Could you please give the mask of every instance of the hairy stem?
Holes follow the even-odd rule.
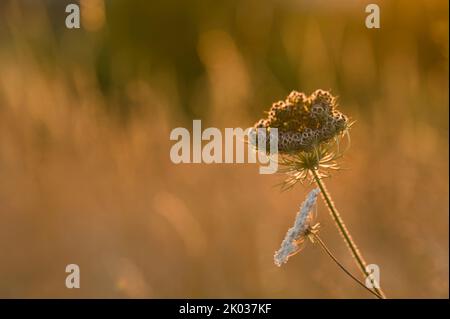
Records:
[[[314,179],[321,191],[322,196],[339,230],[352,254],[358,266],[364,275],[365,277],[369,277],[374,287],[374,289],[384,300],[386,297],[381,288],[377,288],[373,280],[370,275],[366,269],[367,265],[351,236],[341,217],[336,208],[323,182],[319,176],[316,170],[311,170],[313,175]]]
[[[331,252],[322,240],[317,234],[313,233],[312,236],[313,236],[315,241],[319,243],[321,247],[336,264],[351,278],[361,286],[375,296],[380,299],[384,298],[377,293],[370,289],[363,283],[348,271],[337,259]]]

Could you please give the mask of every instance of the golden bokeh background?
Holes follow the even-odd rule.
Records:
[[[349,280],[316,245],[309,244],[280,269],[273,264],[273,256],[310,187],[299,185],[287,193],[274,186],[284,178],[279,175],[260,175],[256,164],[173,164],[169,158],[171,129],[181,126],[191,128],[193,119],[201,119],[204,127],[250,127],[274,101],[282,99],[293,89],[309,94],[317,88],[329,89],[338,96],[342,111],[357,121],[352,130],[352,145],[342,164],[348,169],[335,173],[326,183],[366,260],[380,266],[382,287],[391,298],[449,298],[448,79],[448,1],[376,1],[381,10],[381,29],[365,28],[365,6],[372,1],[287,1],[235,0],[224,1],[184,0],[151,1],[81,0],[81,29],[65,28],[65,5],[77,1],[0,1],[0,297],[107,297],[164,298],[168,297],[343,298],[370,298],[369,294]],[[322,202],[317,209],[322,236],[339,259],[355,273],[359,273]],[[81,289],[65,288],[65,267],[72,262],[81,267]]]

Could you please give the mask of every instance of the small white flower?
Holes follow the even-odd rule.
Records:
[[[315,188],[307,195],[306,199],[302,204],[294,222],[294,226],[289,229],[283,241],[279,250],[275,253],[274,257],[274,261],[277,266],[281,266],[282,264],[287,262],[289,257],[293,255],[299,251],[301,247],[300,245],[304,240],[307,233],[311,226],[313,208],[316,202],[317,197],[320,192],[319,188]]]

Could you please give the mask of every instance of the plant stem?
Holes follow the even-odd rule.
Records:
[[[380,299],[384,298],[377,293],[370,289],[363,283],[349,272],[337,259],[331,252],[325,244],[317,234],[313,233],[312,236],[314,236],[314,239],[319,243],[321,247],[336,264],[350,277],[365,289],[375,296]]]
[[[374,289],[383,299],[387,299],[381,288],[377,288],[375,283],[366,269],[367,265],[361,254],[353,240],[340,215],[337,210],[323,182],[314,168],[311,171],[315,181],[320,189],[323,198],[333,218],[351,253],[360,269],[363,273],[365,277],[369,277],[374,287]]]

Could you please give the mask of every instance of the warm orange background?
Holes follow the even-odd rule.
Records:
[[[195,164],[175,165],[169,159],[169,131],[178,126],[192,127],[192,119],[202,119],[204,126],[247,128],[263,115],[262,111],[294,89],[310,93],[317,88],[330,89],[339,97],[341,110],[357,121],[352,130],[352,146],[343,163],[347,170],[336,173],[326,183],[367,261],[381,267],[381,283],[389,298],[433,297],[448,298],[449,267],[448,224],[448,1],[375,1],[381,6],[381,30],[366,29],[364,8],[370,1],[281,1],[239,0],[225,1],[82,1],[82,30],[66,30],[64,6],[73,1],[0,1],[0,297],[215,297],[362,298],[371,297],[352,282],[316,247],[310,244],[280,269],[273,264],[273,253],[277,249],[309,187],[299,185],[289,192],[281,193],[275,185],[283,179],[280,175],[259,175],[256,165]],[[358,273],[322,202],[318,214],[322,237],[343,263]],[[71,262],[81,266],[81,290],[65,289],[65,266]]]

